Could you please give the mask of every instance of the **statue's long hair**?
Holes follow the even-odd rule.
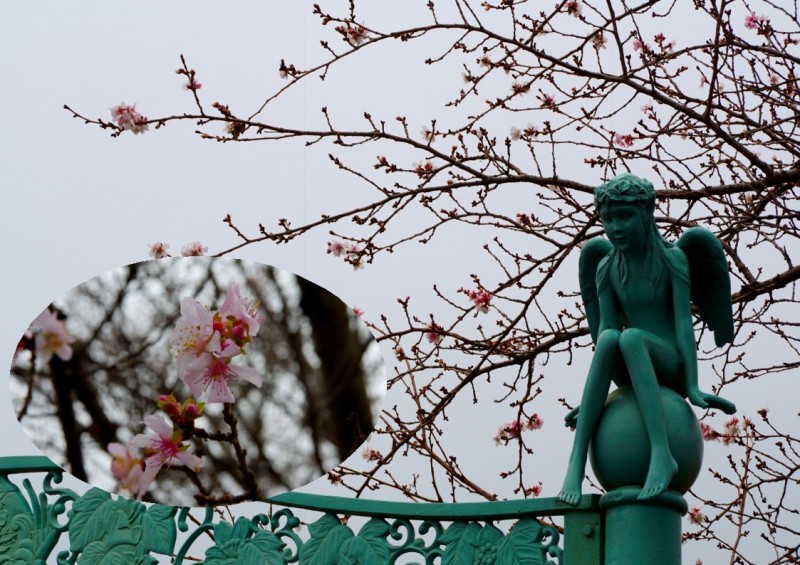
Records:
[[[595,189],[595,205],[601,215],[611,202],[622,202],[635,204],[639,212],[645,240],[643,253],[645,269],[653,294],[658,287],[666,273],[673,272],[685,277],[681,271],[677,270],[667,256],[667,250],[674,245],[665,240],[657,229],[654,216],[655,206],[655,191],[652,183],[631,173],[626,173],[617,176]],[[600,265],[598,271],[598,291],[602,290],[608,282],[608,269],[612,267],[616,269],[623,286],[627,284],[628,258],[615,248]]]

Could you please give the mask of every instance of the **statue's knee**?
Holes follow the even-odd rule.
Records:
[[[597,349],[602,349],[612,347],[617,347],[619,340],[621,336],[621,331],[614,329],[606,329],[601,332],[598,337],[596,345]]]
[[[620,349],[624,352],[627,350],[639,349],[645,342],[645,336],[643,331],[637,328],[630,328],[623,331],[619,337],[618,341]]]

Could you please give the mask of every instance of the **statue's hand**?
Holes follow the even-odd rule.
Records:
[[[571,410],[565,417],[565,425],[570,428],[575,429],[577,422],[577,418],[580,407],[581,406],[577,406]]]
[[[715,395],[698,390],[688,393],[688,399],[692,404],[701,408],[714,408],[719,409],[728,414],[732,414],[736,412],[736,408],[733,403],[725,399]]]

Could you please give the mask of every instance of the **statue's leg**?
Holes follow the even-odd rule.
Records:
[[[575,437],[564,483],[559,495],[561,501],[576,506],[581,500],[581,487],[584,477],[589,445],[607,398],[612,376],[619,354],[618,344],[621,335],[618,330],[608,329],[599,335],[583,394],[577,420]]]
[[[661,394],[659,388],[660,384],[656,366],[667,386],[673,383],[679,373],[680,362],[674,347],[664,340],[648,332],[634,328],[624,330],[619,339],[619,348],[629,373],[634,392],[649,438],[651,449],[651,456],[647,478],[639,498],[646,499],[656,496],[665,490],[677,471],[677,464],[672,456],[667,439],[666,426]]]

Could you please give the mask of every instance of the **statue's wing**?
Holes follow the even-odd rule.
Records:
[[[597,269],[600,262],[613,248],[610,242],[601,238],[595,238],[586,243],[582,248],[579,260],[579,281],[582,298],[592,339],[596,342],[600,318],[600,313],[596,277]]]
[[[701,317],[714,333],[716,346],[720,346],[732,342],[734,331],[731,297],[731,286],[726,257],[720,241],[709,231],[698,226],[686,230],[676,244],[684,253],[688,259],[689,269],[691,299],[698,309]]]

